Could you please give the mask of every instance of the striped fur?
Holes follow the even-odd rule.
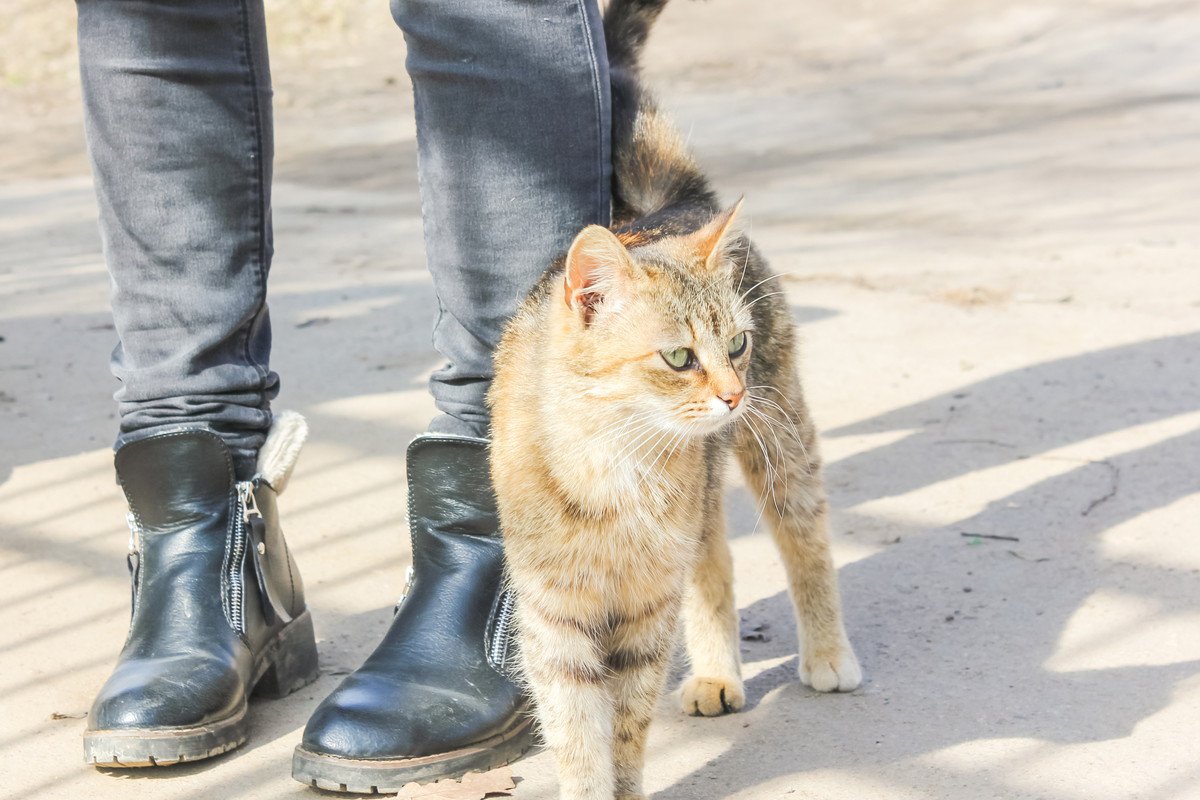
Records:
[[[522,674],[532,692],[544,737],[556,754],[563,798],[571,800],[643,799],[642,774],[647,732],[678,632],[683,629],[692,670],[679,695],[684,712],[712,716],[739,710],[744,704],[730,553],[723,526],[722,481],[730,455],[736,458],[760,503],[784,562],[801,634],[800,680],[821,691],[852,690],[862,677],[843,627],[835,572],[829,554],[826,505],[817,438],[798,381],[794,331],[782,287],[754,246],[736,229],[736,208],[722,214],[708,180],[637,82],[637,57],[664,0],[614,0],[606,14],[614,97],[615,216],[612,232],[593,226],[580,233],[569,254],[549,269],[507,328],[496,356],[496,376],[489,399],[493,413],[492,469],[505,537],[509,579],[514,589]],[[683,346],[693,350],[698,366],[676,372],[660,351]],[[729,355],[729,341],[742,331],[750,333],[745,353]]]

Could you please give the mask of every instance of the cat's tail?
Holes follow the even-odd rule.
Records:
[[[610,69],[617,67],[637,72],[642,52],[650,30],[669,0],[611,0],[604,13],[604,29]]]
[[[613,118],[614,221],[617,225],[667,209],[688,206],[715,212],[718,208],[717,199],[706,177],[692,157],[677,129],[661,114],[653,100],[640,84],[640,58],[650,30],[668,0],[611,0],[604,14],[604,26],[609,62]]]

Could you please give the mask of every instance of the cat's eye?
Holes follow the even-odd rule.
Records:
[[[673,348],[675,349],[661,351],[662,356],[669,366],[676,370],[682,370],[688,368],[694,361],[694,356],[692,352],[689,348]]]
[[[731,358],[735,358],[743,354],[746,349],[748,341],[748,337],[745,331],[738,333],[729,340],[727,345],[728,353]]]

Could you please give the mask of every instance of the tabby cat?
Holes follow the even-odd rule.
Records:
[[[786,569],[801,636],[800,680],[819,691],[850,691],[861,683],[861,671],[843,627],[836,576],[829,553],[826,504],[817,439],[798,381],[794,330],[781,284],[736,224],[739,204],[725,211],[677,134],[638,85],[637,60],[650,27],[667,0],[613,0],[606,13],[614,115],[614,223],[611,230],[592,225],[578,234],[565,257],[548,270],[507,328],[495,360],[496,376],[489,398],[493,413],[492,469],[504,534],[510,585],[515,591],[519,656],[545,740],[555,753],[563,798],[571,800],[643,799],[642,773],[647,732],[671,659],[681,612],[692,671],[679,694],[684,712],[714,717],[744,706],[730,551],[723,532],[722,483],[729,452],[734,453],[768,520]]]

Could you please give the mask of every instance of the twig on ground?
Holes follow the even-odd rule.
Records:
[[[1119,488],[1120,474],[1119,468],[1114,464],[1106,460],[1090,461],[1089,463],[1101,464],[1109,469],[1111,482],[1109,490],[1103,495],[1092,500],[1086,508],[1081,512],[1081,516],[1088,516],[1095,508],[1113,498],[1117,493]]]
[[[1018,537],[967,532],[960,532],[960,536],[964,537],[996,540],[1017,542],[1021,541]]]
[[[959,439],[948,439],[935,441],[934,444],[939,445],[968,444],[983,444],[1007,448],[1016,448],[1015,444],[1009,443],[994,439],[982,438],[961,438]]]
[[[1015,550],[1009,549],[1007,552],[1011,555],[1019,559],[1035,563],[1045,562],[1051,559],[1048,557],[1042,557],[1032,558],[1021,553]]]

